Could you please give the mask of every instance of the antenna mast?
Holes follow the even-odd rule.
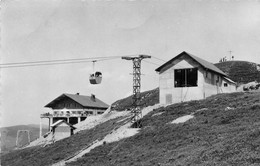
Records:
[[[230,55],[230,60],[234,60],[233,59],[231,55],[233,51],[229,50],[231,51],[228,51]]]
[[[151,58],[151,56],[145,55],[140,55],[136,57],[129,57],[125,56],[121,58],[127,60],[132,60],[133,64],[133,104],[132,104],[134,108],[133,109],[131,112],[133,115],[132,119],[132,123],[135,124],[134,128],[139,128],[141,127],[141,123],[140,119],[142,118],[142,113],[140,107],[140,97],[141,79],[141,61],[146,58]]]

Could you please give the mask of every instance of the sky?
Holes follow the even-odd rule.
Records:
[[[90,85],[89,76],[93,71],[91,62],[71,64],[45,66],[10,68],[0,68],[1,126],[9,126],[25,124],[39,124],[41,113],[51,111],[44,106],[63,93],[89,95],[93,94],[106,103],[111,104],[117,100],[132,94],[132,62],[120,59],[120,56],[136,55],[145,54],[153,57],[142,62],[142,78],[141,91],[150,90],[159,86],[159,78],[155,69],[183,51],[190,53],[213,63],[217,63],[223,57],[231,58],[229,53],[230,49],[235,60],[242,60],[260,63],[260,0],[209,0],[160,0],[75,0],[1,0],[1,48],[0,57],[1,64],[7,63],[78,58],[86,58],[118,56],[119,58],[106,61],[97,61],[94,70],[103,72],[103,82],[98,85]]]

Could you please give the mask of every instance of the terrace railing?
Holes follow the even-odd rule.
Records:
[[[85,114],[71,113],[55,113],[53,114],[49,113],[45,113],[40,115],[42,119],[43,118],[60,117],[86,117],[92,115],[90,114]]]

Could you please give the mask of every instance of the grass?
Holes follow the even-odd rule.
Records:
[[[123,166],[128,165],[151,165],[170,166],[174,165],[178,166],[187,165],[203,166],[210,165],[232,165],[236,166],[243,165],[260,165],[260,118],[260,92],[251,92],[249,93],[241,93],[221,94],[210,97],[205,100],[192,101],[170,105],[166,107],[158,108],[143,118],[141,131],[134,136],[112,143],[107,143],[95,148],[78,160],[67,164],[68,165],[89,165],[93,166],[108,165],[114,166],[115,165]],[[58,142],[45,148],[36,147],[12,152],[1,157],[2,165],[49,165],[57,162],[69,156],[95,140],[103,137],[110,132],[117,125],[116,121],[121,118],[118,118],[99,125],[92,129],[83,131],[71,137]],[[194,118],[184,123],[178,124],[171,124],[169,123],[177,118],[194,112]],[[195,112],[197,109],[202,111]]]
[[[13,151],[7,154],[1,156],[2,165],[23,166],[33,165],[38,166],[43,166],[53,164],[61,160],[69,157],[90,144],[91,143],[98,139],[102,139],[104,137],[109,133],[116,127],[122,123],[115,123],[121,118],[116,118],[96,126],[97,127],[87,130],[81,131],[70,137],[62,140],[58,141],[54,144],[44,147],[36,146],[38,147],[32,147],[20,150]]]
[[[141,100],[139,105],[142,107],[145,107],[153,105],[157,103],[159,103],[159,88],[158,88],[151,90],[140,93],[140,96]],[[132,99],[133,96],[132,95],[128,97],[117,101],[112,104],[112,108],[115,110],[121,111],[126,110],[130,110],[132,107],[133,100]]]
[[[259,105],[260,93],[234,93],[232,94],[224,94],[211,97],[206,100],[186,102],[180,104],[176,104],[163,108],[158,109],[144,117],[142,131],[138,134],[130,138],[113,143],[104,145],[96,148],[79,160],[67,165],[84,165],[87,163],[92,163],[89,165],[166,165],[244,165],[260,165],[260,159],[259,155],[260,151],[260,131],[259,127],[260,123],[259,119],[260,113]],[[168,124],[173,120],[181,116],[193,113],[195,111],[204,108],[209,109],[195,113],[195,118],[183,124]],[[160,112],[164,113],[157,116],[152,116]],[[226,106],[235,109],[226,110]],[[119,144],[116,150],[110,151]]]

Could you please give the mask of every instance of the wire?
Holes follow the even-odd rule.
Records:
[[[39,66],[56,65],[69,64],[78,63],[82,63],[102,61],[110,60],[118,58],[120,58],[123,56],[111,56],[109,57],[98,57],[82,58],[66,59],[50,60],[36,61],[18,62],[4,63],[0,64],[0,68],[8,68],[25,67],[32,67]],[[144,62],[149,63],[157,66],[161,66],[159,64],[147,61]],[[158,60],[164,61],[165,63],[165,60],[163,60],[154,56],[151,56],[154,58]],[[136,56],[134,55],[128,55],[131,56]]]
[[[162,66],[156,63],[150,62],[146,60],[143,60],[144,62],[152,64],[158,66]]]
[[[56,61],[51,61],[48,63],[35,63],[37,62],[29,63],[17,63],[17,65],[1,66],[0,67],[1,68],[9,68],[24,67],[32,67],[39,66],[54,65],[70,64],[77,63],[82,63],[93,62],[93,60],[88,60],[72,61],[67,61],[61,62],[54,60]],[[98,61],[104,61],[111,60],[116,58],[118,57],[113,57],[115,58],[109,58],[97,60]]]
[[[77,61],[86,60],[93,59],[97,61],[96,59],[100,59],[113,58],[117,57],[118,58],[122,56],[113,56],[111,57],[97,57],[93,58],[95,57],[89,58],[82,58],[72,59],[56,60],[51,60],[39,61],[23,62],[8,63],[0,64],[1,66],[4,65],[14,65],[29,64],[40,63],[44,63],[59,62],[73,61]]]
[[[28,67],[39,66],[54,65],[69,64],[76,63],[80,63],[93,62],[91,61],[79,61],[75,62],[66,62],[52,63],[46,63],[34,64],[30,64],[26,65],[28,64],[20,65],[6,66],[0,67],[1,68],[9,68],[24,67]]]
[[[110,57],[103,57],[87,58],[69,59],[62,60],[58,60],[40,61],[24,62],[14,63],[10,63],[0,64],[0,68],[8,68],[25,67],[41,66],[52,65],[59,65],[64,64],[81,63],[92,62],[94,61],[90,59],[95,59],[95,61],[103,61],[115,59],[120,57],[122,56],[114,56]],[[104,59],[101,59],[102,58]]]
[[[156,59],[161,61],[166,62],[166,60],[161,59],[154,56],[150,56]]]

